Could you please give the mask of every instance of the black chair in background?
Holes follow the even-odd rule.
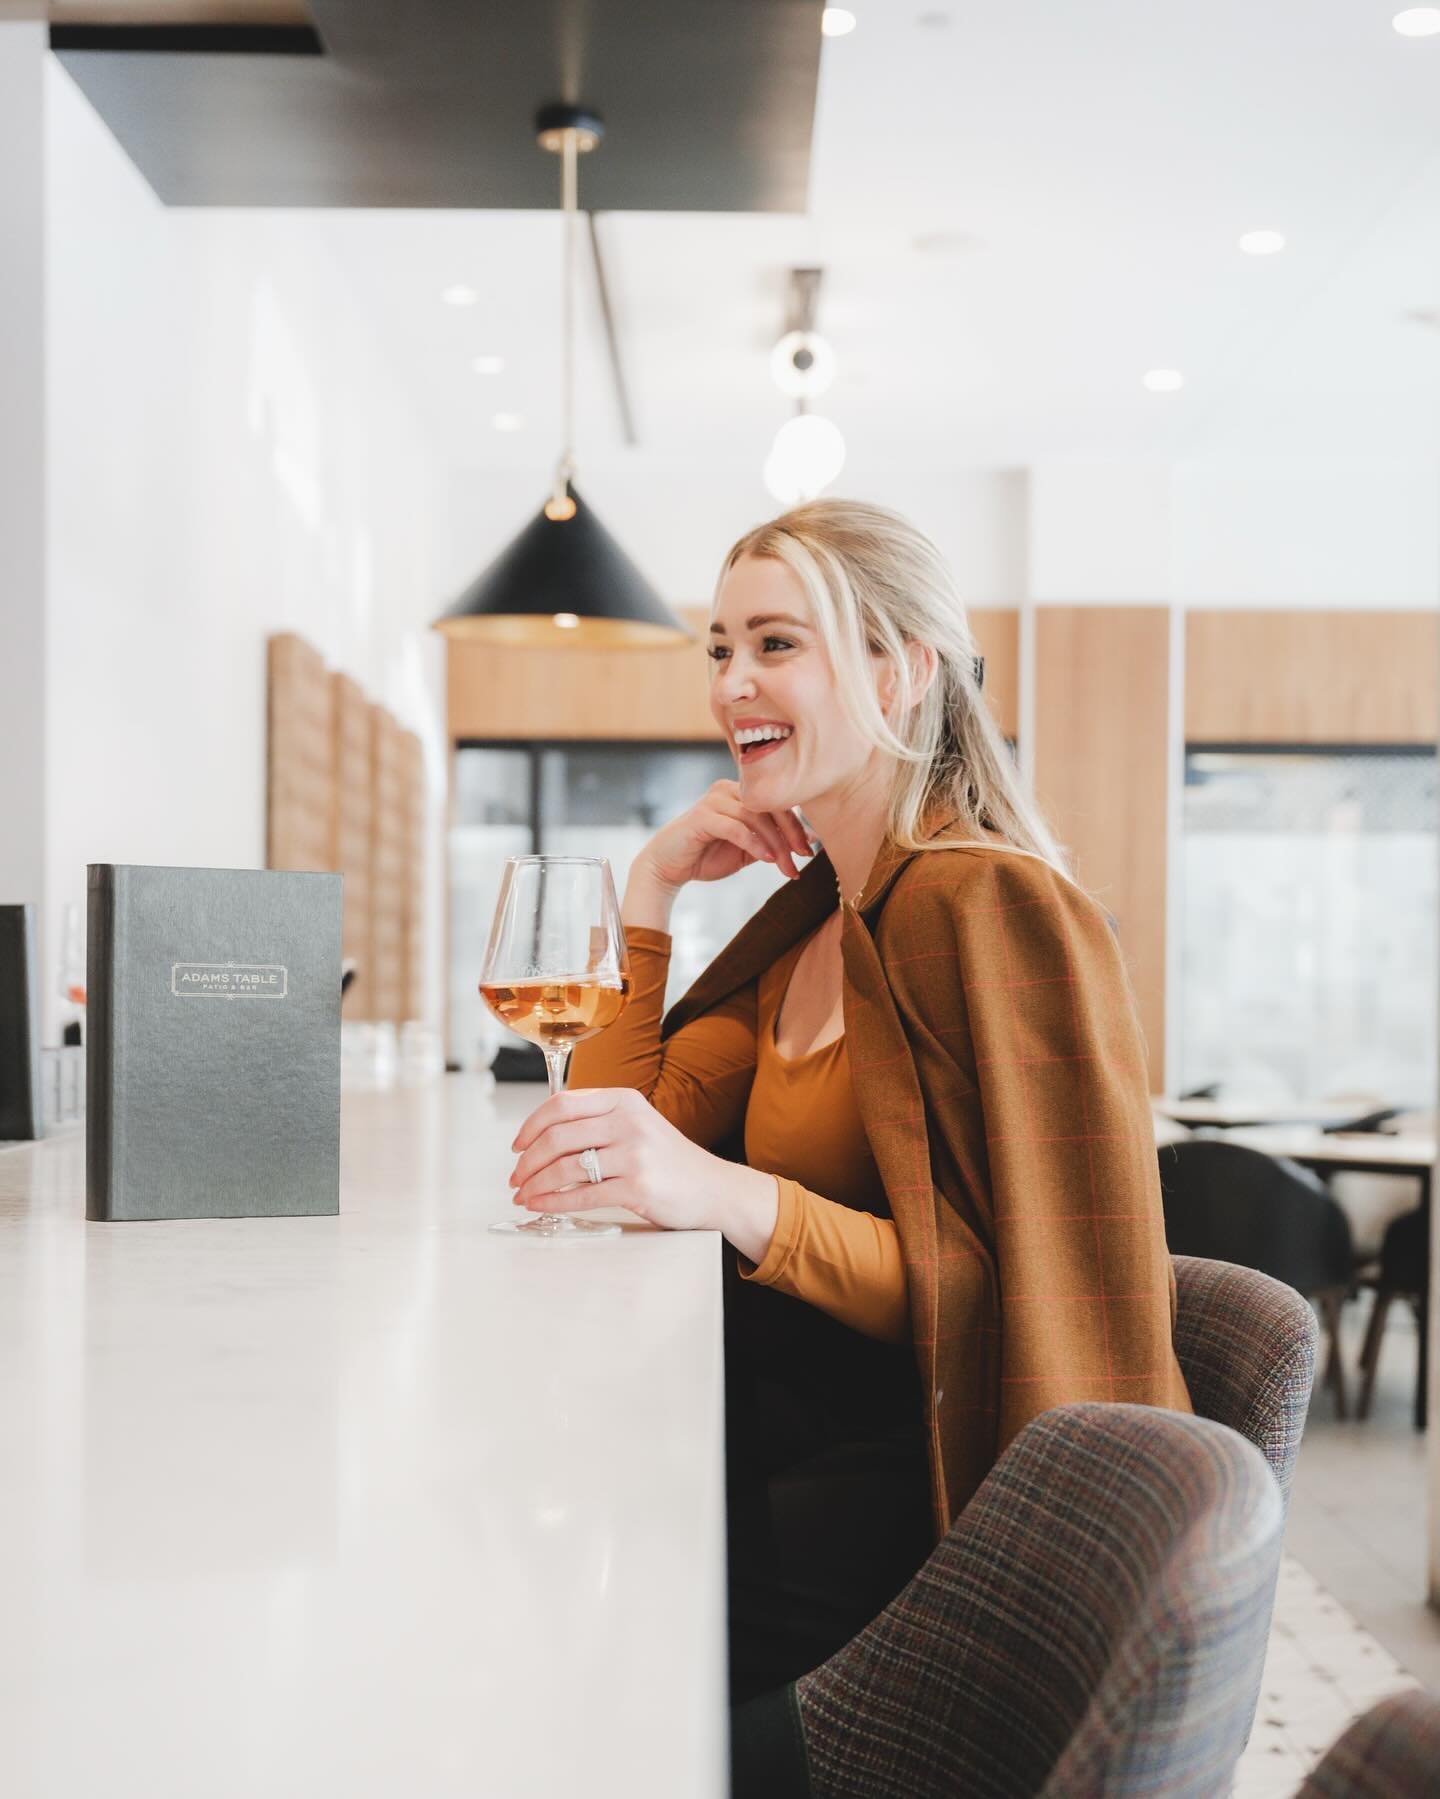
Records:
[[[1348,1220],[1318,1178],[1297,1165],[1223,1140],[1197,1138],[1164,1146],[1159,1155],[1167,1243],[1172,1255],[1200,1257],[1254,1269],[1290,1286],[1317,1305],[1329,1337],[1323,1382],[1333,1387],[1338,1417],[1347,1417],[1344,1371],[1339,1338],[1341,1309],[1353,1277],[1353,1253]]]
[[[1394,1218],[1386,1228],[1382,1243],[1375,1297],[1359,1362],[1362,1379],[1357,1411],[1362,1420],[1369,1414],[1388,1308],[1397,1299],[1409,1301],[1415,1313],[1418,1329],[1418,1363],[1414,1405],[1415,1428],[1425,1429],[1427,1401],[1427,1364],[1430,1233],[1429,1206],[1423,1206]]]

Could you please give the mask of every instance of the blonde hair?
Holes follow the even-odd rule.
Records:
[[[787,565],[803,585],[836,676],[842,706],[864,738],[897,761],[888,814],[888,835],[902,849],[998,848],[1037,857],[1073,880],[1065,855],[1040,810],[1024,790],[1009,747],[981,695],[975,663],[978,650],[960,594],[947,564],[930,540],[898,514],[875,505],[845,500],[815,500],[795,508],[743,535],[724,559],[720,581],[743,556],[770,558]],[[894,671],[897,729],[887,719],[876,694],[869,658],[879,653]],[[907,644],[929,645],[937,657],[936,675],[917,703]],[[954,815],[956,824],[935,838],[923,834],[936,811]]]

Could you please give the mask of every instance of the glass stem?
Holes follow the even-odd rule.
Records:
[[[549,1092],[552,1097],[564,1090],[572,1045],[564,1044],[543,1050],[547,1071]]]
[[[564,1090],[572,1045],[564,1044],[555,1047],[541,1047],[546,1063],[549,1092],[552,1097]],[[543,1230],[555,1230],[562,1229],[568,1232],[575,1228],[561,1215],[542,1212],[534,1222]]]

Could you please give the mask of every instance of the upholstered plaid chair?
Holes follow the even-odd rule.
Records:
[[[1148,1407],[1086,1403],[1046,1411],[1019,1433],[918,1575],[869,1627],[816,1671],[736,1712],[731,1765],[736,1799],[813,1795],[815,1799],[1071,1799],[1094,1794],[1214,1795],[1224,1791],[1245,1743],[1268,1635],[1283,1518],[1281,1492],[1259,1452],[1235,1433],[1211,1421]]]
[[[1294,1289],[1249,1268],[1193,1257],[1174,1256],[1178,1308],[1173,1343],[1197,1414],[1230,1426],[1259,1449],[1274,1470],[1286,1503],[1313,1385],[1318,1327],[1311,1307]]]
[[[1354,1722],[1336,1742],[1298,1790],[1296,1799],[1432,1799],[1440,1782],[1440,1697],[1417,1689],[1389,1697]]]

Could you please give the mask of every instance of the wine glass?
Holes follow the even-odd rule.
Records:
[[[604,858],[561,856],[518,856],[507,861],[479,982],[481,997],[505,1026],[538,1045],[545,1055],[550,1095],[562,1092],[573,1045],[597,1034],[620,1016],[630,996],[632,976],[609,864]],[[531,1220],[498,1222],[490,1228],[546,1240],[570,1240],[619,1234],[619,1225],[581,1218],[543,1214]]]

